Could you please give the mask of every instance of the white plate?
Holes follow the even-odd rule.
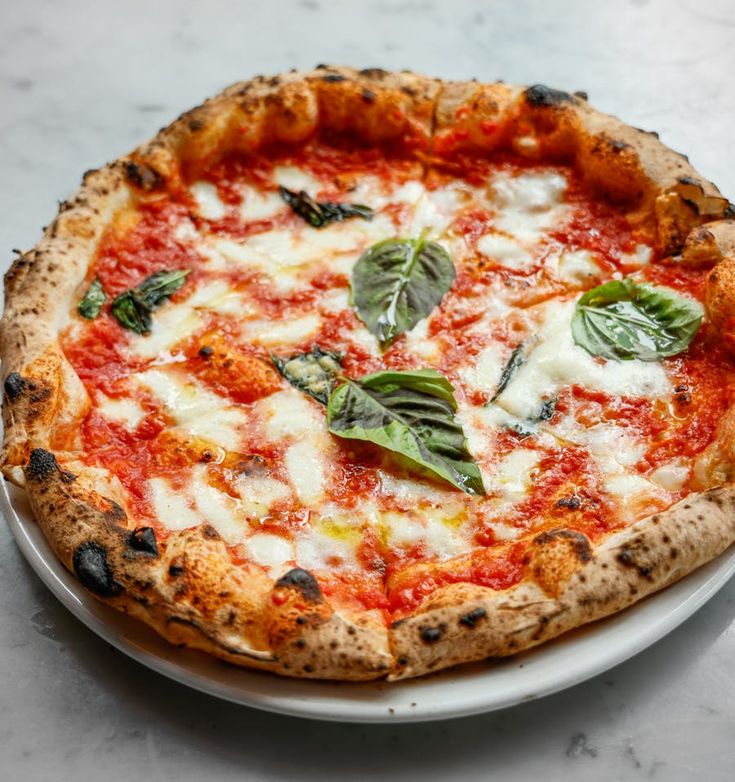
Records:
[[[588,679],[635,655],[677,627],[717,592],[735,571],[735,548],[664,591],[611,618],[582,629],[525,654],[501,661],[476,664],[426,678],[388,684],[384,682],[357,684],[293,680],[231,666],[194,651],[173,648],[146,626],[95,600],[57,560],[33,518],[23,493],[4,484],[0,501],[17,544],[39,577],[72,613],[97,634],[139,662],[179,682],[224,699],[265,710],[304,717],[348,722],[386,722],[425,721],[463,716],[498,709],[544,696]]]

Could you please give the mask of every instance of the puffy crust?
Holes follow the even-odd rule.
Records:
[[[524,89],[498,84],[484,85],[471,82],[447,84],[438,100],[434,148],[439,155],[449,155],[462,150],[493,150],[508,147],[532,159],[563,159],[574,163],[588,183],[607,197],[624,202],[630,207],[629,220],[649,229],[663,254],[670,255],[679,252],[691,230],[704,222],[733,216],[732,207],[713,184],[700,176],[684,157],[662,144],[656,134],[630,127],[618,119],[590,108],[583,94],[571,94],[537,84]]]
[[[721,553],[735,540],[735,490],[728,486],[694,496],[607,539],[593,552],[585,536],[565,529],[539,534],[530,547],[526,579],[517,586],[502,592],[462,583],[443,588],[431,595],[417,614],[394,624],[390,640],[397,665],[388,678],[392,680],[417,676],[467,661],[511,655],[537,645],[581,625],[619,611],[657,590],[664,588]]]
[[[584,536],[566,529],[540,534],[530,547],[525,580],[513,589],[498,592],[471,585],[456,585],[436,591],[416,613],[388,630],[369,614],[355,615],[328,605],[311,573],[296,568],[274,583],[258,570],[234,565],[223,541],[209,526],[175,533],[160,541],[151,528],[131,529],[122,494],[109,474],[80,464],[68,449],[76,424],[90,405],[85,389],[60,350],[58,335],[67,323],[101,235],[116,211],[163,188],[173,188],[231,150],[249,151],[269,143],[297,143],[317,131],[355,133],[368,143],[397,142],[419,159],[444,165],[457,151],[511,148],[531,158],[568,160],[576,163],[592,187],[629,205],[631,221],[650,231],[664,254],[682,253],[674,260],[689,265],[715,264],[708,290],[708,315],[727,335],[735,290],[732,209],[712,184],[698,176],[685,159],[663,146],[655,137],[588,108],[584,98],[537,85],[529,88],[461,82],[445,83],[411,74],[321,66],[309,73],[296,72],[237,84],[176,120],[149,143],[99,171],[88,172],[76,197],[64,203],[37,247],[19,256],[5,277],[6,305],[0,332],[5,391],[3,473],[27,490],[33,510],[58,557],[96,597],[147,622],[171,642],[198,648],[235,663],[294,676],[344,679],[403,678],[491,655],[511,654],[616,611],[675,580],[723,551],[733,539],[733,496],[731,487],[705,492],[592,548]],[[703,489],[731,480],[735,419],[729,414],[696,469]]]

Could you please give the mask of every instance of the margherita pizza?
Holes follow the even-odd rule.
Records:
[[[148,623],[173,643],[195,647],[232,662],[290,676],[343,679],[405,678],[481,658],[514,654],[630,605],[719,555],[735,538],[735,364],[735,212],[718,190],[656,137],[589,108],[585,96],[546,88],[441,81],[407,73],[323,67],[240,83],[186,114],[130,155],[88,174],[35,248],[19,256],[8,273],[1,345],[5,383],[3,472],[26,491],[40,526],[63,563],[101,600]]]

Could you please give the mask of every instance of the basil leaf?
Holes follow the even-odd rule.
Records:
[[[326,406],[330,395],[341,372],[342,355],[322,349],[315,345],[310,352],[296,354],[286,358],[282,358],[272,354],[271,359],[274,365],[284,378],[296,388],[306,393]]]
[[[107,298],[101,283],[97,277],[92,282],[78,305],[78,311],[81,316],[87,319],[95,319],[98,315],[103,305]]]
[[[495,401],[506,388],[516,371],[522,366],[526,359],[525,354],[525,347],[522,342],[513,350],[502,372],[495,392],[487,404],[489,404]]]
[[[419,471],[427,471],[469,494],[485,494],[481,474],[467,449],[465,435],[455,416],[457,405],[451,384],[441,373],[431,369],[412,371],[381,371],[355,381],[349,380],[337,388],[330,397],[327,409],[329,431],[340,437],[371,442],[404,457],[413,468]]]
[[[678,354],[687,348],[701,325],[703,314],[702,306],[670,289],[637,282],[630,277],[600,285],[579,297],[572,321],[572,332],[575,343],[593,355],[615,360],[637,359],[651,361]]]
[[[289,205],[294,212],[315,228],[321,228],[332,222],[338,222],[351,217],[359,217],[370,221],[373,216],[373,210],[365,205],[331,202],[317,202],[304,191],[294,192],[280,185],[279,192],[284,201]]]
[[[434,242],[427,242],[423,234],[417,239],[389,239],[373,245],[358,260],[353,270],[351,285],[353,302],[358,315],[370,331],[385,345],[390,344],[399,335],[410,330],[423,318],[429,315],[440,302],[451,286],[455,277],[455,270],[449,255],[442,246]]]
[[[190,270],[164,270],[152,274],[136,287],[117,296],[113,301],[111,307],[112,313],[122,326],[140,335],[146,334],[150,332],[152,325],[151,313],[155,309],[182,286]]]

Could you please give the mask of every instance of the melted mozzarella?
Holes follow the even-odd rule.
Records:
[[[268,476],[255,474],[249,475],[243,474],[237,478],[237,488],[241,498],[240,506],[244,514],[250,518],[256,518],[266,515],[274,504],[291,497],[292,492],[288,484]]]
[[[247,422],[247,417],[241,409],[229,404],[215,393],[211,392],[196,382],[168,369],[150,369],[134,377],[135,381],[148,390],[174,420],[177,427],[191,435],[202,438],[231,451],[236,451],[242,439],[240,430]]]
[[[286,319],[278,321],[257,319],[243,322],[242,327],[243,334],[253,342],[266,346],[288,347],[305,341],[314,337],[321,327],[321,317],[315,313],[311,313],[298,318]]]
[[[589,250],[566,251],[561,255],[558,261],[557,273],[559,278],[570,285],[585,287],[594,285],[601,277],[602,273],[592,254]]]
[[[517,448],[504,457],[496,467],[495,472],[490,478],[486,489],[490,492],[495,493],[505,500],[514,503],[524,499],[529,492],[531,485],[531,474],[538,464],[541,456],[535,451],[524,448]]]
[[[278,442],[286,438],[302,438],[314,432],[326,432],[326,421],[323,413],[317,409],[317,404],[295,389],[287,388],[257,402],[255,406],[258,414],[263,423],[265,435],[269,441]]]
[[[252,560],[268,569],[270,575],[276,577],[283,570],[283,566],[294,559],[294,548],[292,542],[279,535],[262,532],[255,532],[245,542],[245,546]]]
[[[214,527],[226,543],[233,545],[241,541],[246,529],[246,525],[239,513],[239,504],[237,500],[211,486],[206,480],[206,469],[198,466],[195,470],[190,486],[190,490],[199,513],[204,521]]]
[[[285,453],[285,464],[290,482],[300,502],[308,506],[315,506],[323,499],[326,480],[325,471],[325,464],[328,460],[328,439],[311,436],[289,446]]]
[[[497,210],[495,226],[501,230],[525,242],[532,243],[538,241],[544,231],[559,223],[563,218],[567,210],[562,200],[567,184],[563,176],[554,172],[546,173],[522,173],[517,176],[512,176],[505,174],[496,174],[491,182],[492,201]]]
[[[243,199],[239,207],[239,211],[242,218],[246,221],[251,221],[264,220],[273,217],[285,209],[286,205],[277,191],[270,191],[264,192],[250,186],[246,186],[241,190]]]
[[[515,239],[498,233],[489,233],[481,236],[477,243],[477,248],[479,252],[493,260],[501,266],[512,269],[526,270],[534,264],[534,257]]]
[[[190,501],[180,491],[174,489],[164,478],[151,478],[148,482],[148,491],[156,517],[166,528],[174,531],[199,526],[203,521],[201,517],[193,507]]]
[[[106,418],[122,424],[131,431],[135,430],[137,427],[146,416],[146,412],[137,401],[131,398],[111,398],[99,393],[96,404],[97,408]]]
[[[610,361],[592,356],[574,343],[571,330],[571,320],[575,305],[574,301],[565,302],[554,301],[544,305],[544,319],[538,334],[538,343],[531,351],[525,363],[516,371],[497,402],[511,413],[522,418],[533,419],[538,415],[543,400],[551,398],[564,387],[577,383],[589,388],[620,396],[651,398],[667,397],[671,392],[671,383],[663,367],[655,362],[631,361]]]
[[[304,190],[314,198],[322,187],[322,183],[307,172],[294,166],[277,166],[274,171],[274,180],[276,184],[283,186],[290,190],[299,191]]]
[[[227,207],[218,196],[217,189],[213,184],[205,181],[196,181],[190,188],[191,195],[194,197],[199,215],[204,218],[210,220],[219,220],[225,215]]]

